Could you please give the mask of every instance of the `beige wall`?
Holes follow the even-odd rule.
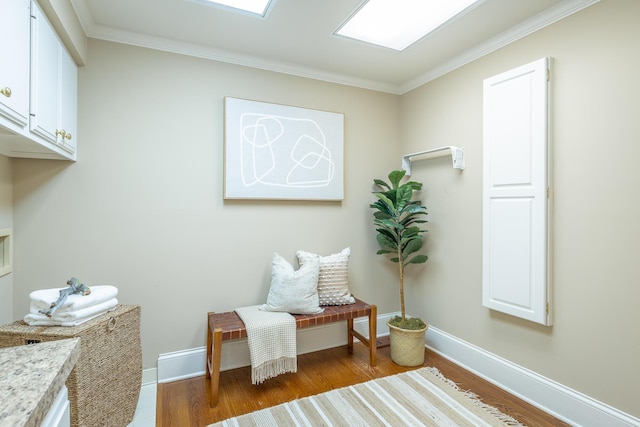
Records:
[[[143,306],[144,368],[154,367],[158,354],[204,346],[205,313],[263,302],[269,289],[270,255],[275,250],[292,262],[296,248],[327,254],[351,245],[351,285],[356,294],[379,305],[380,314],[398,310],[395,269],[375,254],[375,238],[370,221],[371,179],[399,166],[400,154],[450,144],[466,147],[467,169],[461,173],[453,170],[447,157],[414,164],[414,178],[425,182],[424,198],[429,210],[428,263],[408,270],[408,309],[442,330],[638,417],[636,385],[640,382],[636,361],[640,355],[639,312],[640,289],[634,269],[638,252],[640,205],[635,184],[640,182],[638,105],[637,44],[640,34],[634,21],[640,14],[640,3],[633,0],[604,0],[598,4],[401,97],[177,55],[90,40],[87,65],[80,70],[79,161],[75,163],[18,159],[13,162],[13,217],[16,239],[13,317],[21,318],[28,308],[29,291],[62,285],[72,274],[91,284],[110,283],[120,287],[120,302]],[[489,311],[481,306],[482,79],[546,55],[555,58],[553,128],[555,228],[555,325],[548,328]],[[280,202],[225,202],[222,198],[222,100],[225,95],[345,113],[345,200],[341,203]]]
[[[637,186],[640,181],[640,132],[639,81],[640,57],[638,53],[640,2],[633,0],[606,0],[401,97],[401,127],[407,152],[444,145],[464,145],[467,166],[463,173],[452,170],[450,158],[414,163],[413,177],[426,183],[425,201],[430,211],[429,262],[409,291],[409,311],[425,318],[435,327],[629,413],[639,417],[637,385],[640,381],[640,332],[638,262],[640,234],[640,203]],[[554,57],[552,132],[553,211],[554,221],[554,327],[544,327],[481,307],[482,241],[482,80],[544,56]]]
[[[0,154],[0,229],[13,227],[13,208],[12,199],[13,195],[11,159]],[[13,319],[13,272],[0,277],[0,325],[10,323]]]
[[[155,367],[158,354],[204,346],[206,313],[265,302],[268,293],[273,250],[294,263],[296,249],[328,254],[351,246],[352,287],[357,296],[379,303],[382,313],[397,310],[395,286],[380,283],[385,276],[392,282],[394,273],[375,254],[375,238],[371,222],[372,178],[399,164],[398,96],[391,95],[107,42],[90,41],[88,65],[79,70],[79,150],[77,163],[15,159],[14,168],[16,247],[17,271],[14,316],[20,319],[28,309],[28,293],[36,289],[61,286],[73,275],[90,284],[114,284],[119,287],[121,303],[142,305],[142,334],[145,368]],[[343,202],[223,201],[223,96],[230,96],[345,113],[345,198]]]

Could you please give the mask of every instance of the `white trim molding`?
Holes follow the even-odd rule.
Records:
[[[86,0],[70,0],[82,27],[87,37],[206,59],[244,66],[318,80],[389,93],[401,95],[520,39],[600,1],[601,0],[565,0],[533,17],[454,57],[444,63],[427,70],[421,75],[405,83],[396,85],[380,81],[358,78],[344,74],[327,72],[288,62],[280,61],[179,41],[101,26],[92,19]]]
[[[426,343],[428,348],[508,392],[556,417],[576,427],[640,427],[640,419],[634,417],[527,369],[453,336],[432,326],[427,330]]]
[[[205,375],[206,351],[205,347],[198,348],[185,350],[162,354],[158,357],[157,378],[158,383],[164,383]],[[298,354],[303,354],[343,345],[347,342],[346,326],[345,322],[338,322],[297,330],[297,346]],[[232,341],[223,342],[221,356],[221,371],[233,369],[250,365],[250,357],[246,338]],[[392,313],[378,316],[377,327],[377,336],[389,335],[386,321],[398,313]],[[364,318],[354,319],[354,328],[364,336],[368,338],[368,320]]]
[[[143,386],[157,383],[158,374],[157,373],[157,368],[151,368],[147,369],[144,369],[142,373],[142,377],[141,384]]]
[[[640,427],[640,419],[630,415],[480,348],[436,328],[430,325],[426,337],[426,346],[430,349],[460,366],[523,400],[576,427]],[[206,347],[161,354],[158,359],[157,378],[158,384],[205,375]],[[344,345],[346,341],[346,328],[342,322],[298,330],[297,335],[298,354],[302,354]],[[222,363],[221,370],[227,370],[250,365],[250,359],[246,339],[223,342],[221,359]],[[378,324],[377,336],[388,336],[387,320],[399,313],[378,315]],[[368,338],[368,327],[366,318],[354,320],[354,328]],[[150,381],[155,373],[149,370],[148,377]]]

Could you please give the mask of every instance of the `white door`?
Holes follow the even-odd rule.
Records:
[[[549,308],[548,219],[549,199],[548,154],[549,59],[544,58],[484,80],[483,155],[483,306],[546,325],[552,324]]]

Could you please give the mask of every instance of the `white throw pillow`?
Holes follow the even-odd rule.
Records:
[[[319,306],[319,302],[317,290],[319,269],[319,258],[311,259],[297,271],[284,259],[275,252],[272,258],[272,272],[271,285],[266,304],[263,305],[259,308],[264,311],[282,312],[286,312],[294,314],[314,314],[322,312],[324,309]]]
[[[313,263],[316,258],[319,258],[320,263],[318,283],[318,293],[320,306],[337,305],[345,305],[355,303],[355,299],[350,293],[348,285],[348,263],[350,252],[350,248],[345,248],[341,252],[325,256],[321,256],[300,250],[296,252],[299,263],[302,269],[308,263]]]

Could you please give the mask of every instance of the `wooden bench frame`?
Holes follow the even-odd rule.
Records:
[[[376,366],[377,307],[366,303],[356,298],[356,304],[337,306],[325,306],[323,313],[302,315],[294,314],[297,329],[341,321],[347,321],[348,352],[352,354],[354,338],[356,338],[369,348],[369,366]],[[216,407],[219,397],[219,380],[220,374],[222,341],[239,339],[247,337],[245,325],[235,311],[220,313],[209,312],[207,316],[208,331],[207,336],[206,378],[210,379],[210,407]],[[354,319],[368,316],[369,324],[369,340],[354,329]]]

